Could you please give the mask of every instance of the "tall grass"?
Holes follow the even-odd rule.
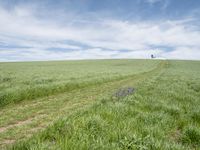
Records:
[[[44,131],[35,135],[27,141],[16,143],[11,149],[15,150],[28,149],[94,149],[121,149],[160,150],[177,149],[175,150],[199,149],[200,145],[200,86],[200,69],[199,71],[200,62],[190,61],[170,61],[168,67],[160,72],[150,76],[144,81],[140,83],[136,87],[136,91],[134,94],[121,98],[115,98],[112,94],[109,96],[103,97],[92,106],[83,111],[78,111],[69,117],[58,120],[54,125],[50,126]]]
[[[11,103],[16,103],[23,100],[28,100],[63,92],[69,91],[78,88],[80,88],[92,85],[97,85],[103,83],[121,79],[130,76],[144,72],[146,72],[154,68],[158,65],[160,61],[134,60],[102,60],[100,61],[69,61],[47,62],[37,62],[15,63],[0,63],[0,107],[4,106]]]

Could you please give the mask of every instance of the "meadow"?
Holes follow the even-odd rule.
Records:
[[[32,62],[4,63],[0,63],[0,107],[12,103],[18,102],[22,100],[28,100],[50,95],[63,92],[77,88],[84,87],[88,85],[104,83],[110,81],[117,80],[124,77],[143,72],[148,71],[154,67],[155,67],[158,61],[153,61],[148,63],[144,59],[142,62],[138,60],[121,60],[115,61],[116,60],[91,61],[86,61],[68,61],[46,62]]]
[[[169,149],[176,150],[199,149],[200,145],[200,61],[155,60],[87,60],[83,61],[34,62],[12,63],[0,63],[0,145],[1,149],[11,149],[15,150],[28,149],[34,150],[47,149],[105,149],[162,150]],[[118,98],[115,93],[120,89],[129,87],[135,88],[132,94]]]

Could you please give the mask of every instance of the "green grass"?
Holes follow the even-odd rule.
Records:
[[[74,89],[88,86],[92,85],[96,85],[107,82],[120,79],[136,74],[149,71],[159,63],[159,61],[135,60],[100,60],[92,61],[86,60],[88,61],[68,61],[46,62],[28,62],[22,63],[0,63],[0,107],[4,106],[11,103],[15,103],[24,100],[29,100],[37,98],[64,92],[69,91]]]
[[[2,108],[0,114],[5,114],[0,118],[2,128],[14,124],[16,125],[16,121],[32,119],[29,123],[13,127],[3,132],[0,132],[0,141],[4,148],[16,150],[27,149],[35,149],[33,150],[45,149],[118,149],[165,150],[171,149],[176,150],[199,149],[200,145],[200,71],[200,61],[167,61],[135,60],[108,60],[106,61],[94,61],[94,63],[84,62],[56,62],[73,65],[77,63],[77,67],[82,64],[86,63],[93,73],[96,71],[97,79],[103,77],[97,75],[103,68],[99,69],[94,65],[99,66],[103,65],[105,70],[113,72],[104,78],[101,83],[90,84],[86,86],[76,88],[73,90],[65,92],[59,91],[60,94],[51,93],[52,96],[44,97],[29,101],[25,101],[15,104],[11,104]],[[112,96],[120,87],[133,87],[136,89],[134,93],[128,96],[120,98]],[[8,144],[10,139],[14,141],[13,145]],[[123,64],[115,68],[115,64]],[[40,128],[37,132],[31,130]],[[117,71],[120,76],[115,76]],[[19,64],[22,68],[25,64]],[[80,79],[87,80],[87,77]],[[96,80],[91,79],[91,83]],[[91,64],[94,68],[90,67]]]

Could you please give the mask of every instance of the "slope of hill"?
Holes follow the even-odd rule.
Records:
[[[7,74],[16,75],[9,87],[5,82],[1,88],[1,94],[10,91],[9,95],[14,96],[15,91],[20,94],[26,91],[26,85],[22,84],[22,80],[34,82],[34,77],[37,71],[41,73],[40,78],[53,78],[55,82],[46,84],[55,87],[62,87],[62,82],[67,85],[67,78],[71,79],[70,84],[75,82],[78,85],[71,89],[67,88],[53,92],[45,88],[38,90],[46,94],[26,98],[10,99],[5,96],[6,100],[16,102],[13,104],[9,102],[2,104],[0,122],[0,143],[2,148],[15,149],[115,149],[198,149],[200,141],[200,111],[199,107],[200,101],[200,61],[135,60],[110,60],[102,61],[56,62],[37,62],[34,71],[33,63],[1,64],[1,70],[6,71],[1,76],[4,80]],[[121,97],[115,97],[120,88],[133,87],[134,91],[129,95]],[[20,74],[17,69],[14,73],[10,73],[17,64],[21,68]],[[31,65],[28,72],[21,73],[23,69],[27,70],[28,65]],[[71,69],[69,74],[63,70],[69,67]],[[41,86],[31,83],[35,89]],[[14,89],[9,91],[12,84]],[[14,88],[19,86],[23,88]],[[8,66],[9,69],[4,69]],[[47,83],[42,82],[42,85]],[[6,91],[5,87],[9,88]]]

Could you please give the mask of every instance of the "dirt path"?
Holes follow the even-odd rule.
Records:
[[[161,72],[166,65],[166,62],[162,61],[156,68],[151,71],[132,76],[132,77],[124,79],[118,81],[110,82],[96,86],[92,86],[85,88],[79,89],[65,93],[59,94],[52,96],[42,98],[32,101],[25,101],[18,104],[7,106],[0,111],[1,116],[0,117],[0,148],[13,143],[17,140],[22,140],[33,135],[34,133],[39,131],[43,129],[57,120],[57,119],[68,116],[79,109],[83,109],[90,106],[103,96],[107,96],[111,95],[118,89],[124,86],[134,86],[143,81],[148,77],[148,78],[153,75]]]

